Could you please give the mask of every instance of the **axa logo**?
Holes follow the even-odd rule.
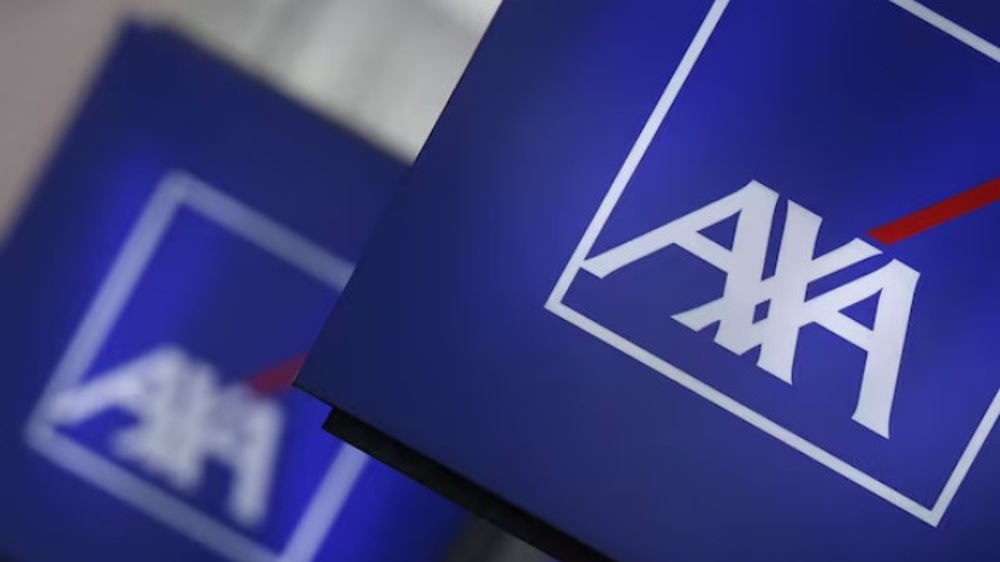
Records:
[[[790,385],[800,329],[814,322],[867,353],[854,421],[888,439],[892,406],[914,293],[920,274],[902,262],[891,258],[881,267],[812,298],[807,298],[807,288],[815,281],[882,253],[876,248],[858,237],[831,251],[817,255],[816,244],[823,218],[789,200],[774,275],[764,278],[769,238],[779,197],[778,193],[754,180],[740,190],[600,254],[586,259],[581,268],[601,278],[674,244],[726,273],[722,297],[700,306],[673,314],[673,319],[696,332],[718,323],[715,342],[733,353],[743,354],[759,346],[757,366]],[[879,294],[873,327],[869,327],[844,314],[843,310]],[[701,232],[735,216],[737,221],[731,248],[724,247]],[[755,311],[767,304],[767,316],[755,322]]]
[[[57,427],[78,425],[115,409],[135,418],[134,424],[117,427],[110,437],[113,454],[166,481],[177,492],[190,497],[202,492],[209,462],[221,463],[231,475],[226,504],[228,515],[243,526],[258,526],[268,512],[268,502],[284,426],[283,410],[275,399],[260,395],[241,382],[224,384],[217,368],[173,345],[164,345],[56,396],[49,411],[50,423]]]
[[[545,309],[648,369],[637,369],[645,377],[650,369],[920,520],[936,527],[941,520],[1000,416],[1000,392],[989,355],[968,351],[985,339],[996,318],[955,292],[982,283],[973,261],[941,251],[943,239],[915,235],[1000,200],[1000,178],[944,198],[935,190],[931,200],[938,202],[917,211],[900,185],[913,177],[909,170],[896,170],[903,157],[877,165],[878,175],[859,170],[847,175],[842,193],[828,182],[811,188],[801,165],[784,165],[782,155],[795,159],[796,146],[782,137],[760,148],[746,145],[758,129],[744,129],[743,123],[720,120],[714,98],[686,95],[689,75],[700,72],[704,79],[694,86],[702,94],[733,69],[722,62],[733,45],[712,41],[730,1],[713,1],[545,301]],[[896,19],[939,42],[942,32],[965,45],[948,56],[984,57],[1000,63],[998,48],[916,2],[891,0],[899,9]],[[811,146],[841,147],[829,132],[787,122],[789,116],[766,104],[744,127],[757,127],[769,119],[788,125],[789,138],[802,138]],[[808,100],[829,115],[852,115],[853,106],[839,98]],[[731,242],[719,241],[720,226],[732,227]],[[928,432],[928,416],[948,419]],[[875,209],[876,201],[890,202],[892,210]],[[716,55],[702,59],[703,51],[717,48]],[[970,330],[941,337],[942,330]],[[942,363],[955,372],[942,377]],[[958,231],[938,229],[944,238]],[[801,462],[802,456],[790,456],[788,462]],[[860,212],[862,200],[873,207]],[[890,246],[906,239],[899,251]]]
[[[229,194],[176,170],[167,174],[155,188],[89,304],[26,425],[26,440],[36,451],[68,473],[152,518],[148,524],[165,526],[231,560],[309,562],[318,554],[368,460],[360,451],[299,429],[318,427],[327,409],[286,392],[323,313],[348,280],[354,265]],[[320,471],[291,473],[303,453]]]

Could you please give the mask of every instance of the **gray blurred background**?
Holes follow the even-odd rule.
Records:
[[[183,30],[229,60],[260,75],[301,102],[357,130],[407,161],[415,158],[501,0],[0,0],[0,171],[0,233],[5,232],[23,200],[32,178],[74,109],[122,18],[131,15],[166,23]]]

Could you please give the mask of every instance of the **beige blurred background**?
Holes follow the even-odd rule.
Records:
[[[304,103],[353,127],[404,159],[412,159],[422,145],[498,5],[500,0],[0,0],[0,244],[25,201],[33,180],[78,103],[123,17],[131,15],[162,21],[186,31],[232,61],[254,71]]]

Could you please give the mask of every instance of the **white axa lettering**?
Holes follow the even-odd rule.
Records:
[[[156,474],[184,493],[195,493],[203,481],[207,460],[214,460],[228,467],[232,475],[227,504],[229,514],[242,525],[258,525],[266,514],[274,466],[284,422],[282,411],[273,400],[257,396],[242,385],[219,386],[218,373],[207,363],[192,358],[176,346],[163,346],[118,368],[97,376],[80,386],[56,396],[49,413],[55,424],[76,425],[114,407],[137,417],[137,423],[118,431],[110,442],[115,454],[139,464],[152,473]]]
[[[877,248],[857,238],[831,251],[816,257],[815,248],[822,218],[789,200],[774,275],[763,279],[768,242],[778,199],[778,193],[754,180],[740,190],[585,261],[582,268],[600,278],[673,244],[727,273],[722,297],[672,317],[694,331],[719,322],[715,342],[738,355],[760,346],[759,367],[788,383],[792,383],[792,369],[800,328],[814,322],[866,352],[867,356],[854,421],[888,439],[889,423],[913,297],[920,273],[895,259],[880,268],[808,300],[805,294],[810,283],[881,253]],[[726,248],[702,234],[702,230],[737,215],[732,248]],[[878,303],[873,326],[869,328],[846,315],[842,311],[877,294]],[[767,318],[754,322],[755,308],[762,303],[768,303]]]

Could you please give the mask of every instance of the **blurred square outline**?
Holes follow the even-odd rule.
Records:
[[[368,456],[348,444],[341,445],[281,552],[274,552],[101,455],[58,433],[46,417],[52,399],[84,377],[112,329],[179,210],[187,208],[337,291],[341,291],[353,270],[353,265],[307,240],[240,202],[184,172],[175,170],[167,173],[158,185],[136,221],[69,343],[25,428],[25,437],[30,445],[54,463],[208,548],[237,562],[309,562],[316,555],[368,460]]]

